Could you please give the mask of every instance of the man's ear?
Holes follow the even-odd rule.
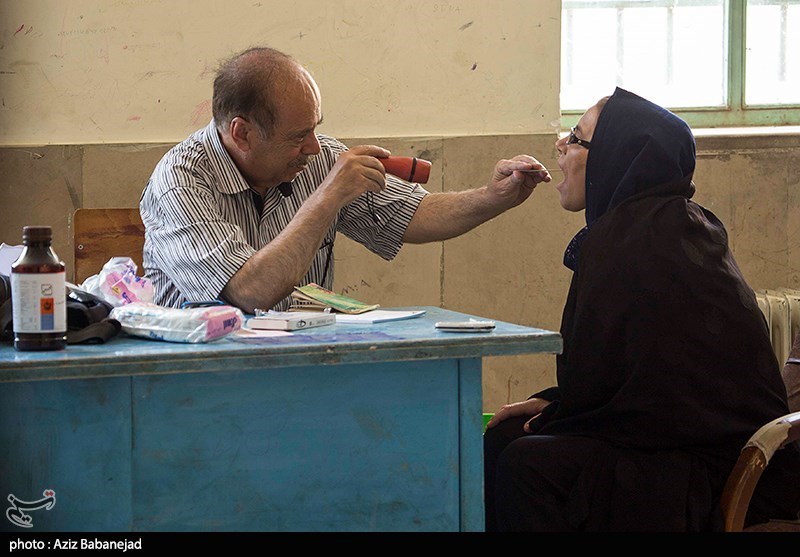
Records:
[[[242,151],[249,151],[251,147],[250,142],[253,136],[256,131],[248,121],[241,117],[236,116],[232,119],[229,126],[229,135],[238,148]]]

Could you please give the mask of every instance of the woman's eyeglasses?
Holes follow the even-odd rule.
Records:
[[[578,138],[575,132],[576,127],[572,127],[566,142],[566,144],[577,144],[589,150],[592,142],[585,140]]]

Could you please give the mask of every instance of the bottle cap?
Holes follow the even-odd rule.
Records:
[[[49,241],[52,239],[52,228],[49,226],[24,226],[22,235],[23,243],[31,243]]]

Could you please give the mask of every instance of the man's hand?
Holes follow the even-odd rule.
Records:
[[[490,193],[504,200],[508,208],[514,207],[522,203],[528,198],[539,183],[551,181],[551,177],[545,166],[529,155],[519,155],[509,160],[501,160],[496,164],[492,178],[488,188]]]
[[[391,151],[373,145],[360,145],[340,154],[336,162],[329,173],[321,184],[319,190],[336,197],[338,201],[338,206],[341,207],[351,202],[366,191],[380,192],[386,187],[385,169],[378,159],[389,156]]]
[[[528,155],[519,155],[511,159],[503,159],[496,163],[490,183],[481,187],[465,191],[432,193],[426,196],[419,205],[403,237],[405,243],[421,243],[444,240],[458,236],[524,202],[531,194],[538,183],[551,181],[551,177],[546,168],[534,158]]]

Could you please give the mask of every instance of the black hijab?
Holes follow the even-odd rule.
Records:
[[[587,437],[603,441],[603,448],[588,456],[570,491],[566,513],[577,528],[587,530],[639,531],[708,530],[720,527],[717,503],[725,480],[746,440],[763,424],[788,412],[786,392],[763,315],[729,248],[727,233],[721,221],[710,211],[693,201],[694,141],[687,125],[668,111],[618,88],[599,115],[587,161],[586,232],[582,233],[580,263],[571,280],[560,327],[564,349],[557,357],[558,387],[533,396],[553,401],[531,424],[540,435]],[[800,450],[778,451],[759,482],[750,515],[795,516],[800,505]]]
[[[618,87],[607,101],[599,116],[591,141],[586,170],[586,225],[571,241],[565,253],[564,265],[576,271],[579,251],[586,234],[595,221],[625,200],[669,182],[686,179],[685,196],[690,199],[695,191],[690,179],[695,169],[696,154],[694,138],[690,128],[684,121],[666,109]]]

